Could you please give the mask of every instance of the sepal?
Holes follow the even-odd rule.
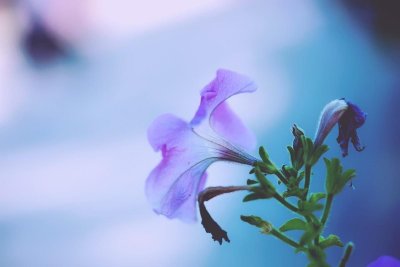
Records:
[[[313,214],[314,211],[321,210],[323,207],[323,205],[319,203],[315,202],[312,202],[300,200],[298,202],[299,212],[303,215],[307,216]]]
[[[294,218],[284,223],[279,229],[282,233],[283,232],[291,230],[305,230],[307,225],[304,221],[298,218]]]
[[[326,198],[326,194],[321,192],[317,193],[315,193],[311,194],[310,199],[309,197],[309,202],[317,203],[320,200],[324,198]]]
[[[273,228],[271,224],[269,222],[265,221],[261,218],[260,217],[251,215],[252,216],[247,216],[241,215],[241,220],[257,227],[260,228],[261,232],[262,233],[267,234],[271,232]]]
[[[274,191],[264,190],[262,188],[258,187],[253,187],[250,189],[249,190],[253,192],[247,195],[243,198],[243,202],[247,202],[260,199],[268,199],[273,197],[275,193]]]
[[[330,235],[326,238],[320,237],[319,243],[320,245],[323,249],[333,246],[343,247],[344,245],[338,236],[334,235]]]
[[[320,224],[313,222],[306,225],[306,228],[303,235],[301,236],[299,244],[303,246],[303,245],[307,244],[311,244],[312,240],[313,240],[320,234],[322,229]]]
[[[301,135],[300,139],[302,146],[304,150],[303,155],[303,159],[304,163],[310,166],[312,166],[316,164],[322,155],[328,151],[329,147],[326,145],[320,145],[316,146],[310,138]]]
[[[328,194],[332,194],[335,195],[341,192],[346,184],[347,183],[353,178],[354,178],[356,174],[354,169],[349,169],[343,172],[343,168],[338,158],[334,158],[331,160],[324,158],[327,170],[326,185],[326,190]]]
[[[273,162],[270,160],[268,155],[265,149],[261,146],[259,149],[259,154],[262,160],[260,163],[260,161],[255,163],[256,166],[260,166],[258,167],[264,172],[268,174],[275,174],[279,171],[278,170]]]
[[[275,192],[275,187],[270,183],[266,177],[257,166],[255,169],[255,173],[256,177],[262,188],[266,191],[271,192]]]

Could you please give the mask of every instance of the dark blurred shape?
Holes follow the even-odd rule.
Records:
[[[32,20],[32,24],[30,28],[23,37],[22,44],[24,50],[29,58],[33,60],[34,63],[41,64],[51,63],[57,59],[64,57],[68,54],[67,51],[66,46],[54,33],[50,32],[40,20],[36,18]]]
[[[361,127],[365,122],[368,115],[362,111],[358,106],[348,101],[346,101],[348,108],[340,118],[338,123],[339,125],[339,134],[337,138],[337,142],[338,142],[342,151],[342,156],[344,157],[348,155],[348,149],[349,141],[351,141],[356,151],[361,152],[366,147],[360,144],[360,140],[357,133],[357,129]]]
[[[12,5],[16,4],[16,1],[14,0],[0,0],[0,9],[4,7],[14,6]]]
[[[397,46],[400,45],[400,0],[341,0],[343,4],[347,7],[353,16],[364,25],[364,27],[371,31],[375,37],[384,42],[394,44]]]

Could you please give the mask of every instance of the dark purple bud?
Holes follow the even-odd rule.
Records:
[[[362,111],[358,106],[348,101],[346,101],[348,108],[346,111],[341,117],[338,122],[339,126],[339,134],[337,138],[337,142],[338,142],[341,148],[343,157],[348,156],[348,149],[349,141],[351,141],[356,151],[361,151],[366,147],[362,145],[361,146],[359,138],[357,134],[357,129],[361,127],[365,122],[367,114]]]
[[[304,136],[304,134],[303,130],[296,126],[298,125],[294,124],[292,128],[292,133],[294,137],[293,144],[293,149],[297,152],[301,147],[302,146],[301,141],[300,139],[303,134]]]

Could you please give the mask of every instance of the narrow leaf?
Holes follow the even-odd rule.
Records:
[[[270,195],[263,193],[257,192],[253,192],[255,193],[251,193],[247,195],[243,198],[243,202],[247,202],[260,199],[267,199],[272,197],[272,195]]]
[[[251,179],[247,179],[247,185],[253,185],[259,183],[256,181]]]
[[[321,192],[317,193],[315,193],[311,194],[310,199],[309,201],[312,202],[316,203],[317,202],[322,199],[326,197],[326,194]]]
[[[283,232],[291,230],[305,230],[306,228],[306,222],[298,218],[295,218],[288,221],[278,229]]]
[[[335,235],[330,235],[322,241],[320,242],[320,246],[324,249],[331,246],[337,246],[342,247],[344,246],[339,237]]]
[[[291,163],[294,167],[296,163],[296,153],[293,147],[289,146],[287,146],[288,151],[289,151]]]
[[[261,158],[264,162],[269,162],[268,155],[264,147],[262,146],[260,146],[259,150],[259,154]]]
[[[326,145],[321,145],[317,147],[313,153],[313,154],[310,161],[310,165],[314,165],[320,158],[321,156],[329,150],[329,147]]]
[[[257,166],[255,169],[255,174],[258,181],[264,189],[267,189],[274,190],[274,189],[273,185],[269,182],[265,176],[260,170]]]
[[[272,229],[272,225],[268,222],[265,221],[261,218],[257,216],[247,216],[241,215],[241,220],[257,227],[261,229],[261,232],[266,234],[269,233]]]

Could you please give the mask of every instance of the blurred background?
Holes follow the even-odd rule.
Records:
[[[356,168],[358,175],[354,182],[355,189],[347,188],[335,200],[327,232],[338,234],[344,242],[352,241],[357,245],[349,266],[365,266],[382,254],[400,258],[400,196],[399,192],[400,136],[400,6],[397,0],[351,0],[331,1],[291,0],[228,0],[213,1],[153,0],[0,0],[0,267],[41,267],[46,266],[71,267],[134,267],[277,266],[306,266],[305,255],[294,254],[292,249],[270,236],[260,235],[256,229],[239,221],[241,214],[257,214],[277,226],[293,216],[275,202],[267,201],[241,203],[244,193],[222,196],[206,204],[211,214],[229,234],[232,243],[220,246],[205,233],[200,223],[188,224],[158,216],[151,209],[144,196],[144,181],[161,157],[147,143],[146,128],[157,115],[168,112],[189,120],[197,109],[200,89],[213,79],[218,68],[226,68],[245,74],[255,80],[259,88],[257,92],[230,99],[234,109],[257,135],[259,144],[265,146],[276,163],[283,164],[289,160],[285,147],[292,142],[290,127],[295,122],[313,137],[321,108],[332,99],[344,97],[360,105],[368,114],[367,123],[358,133],[366,150],[359,154],[351,148],[343,163],[346,168]],[[241,185],[249,177],[247,168],[228,163],[218,163],[210,167],[208,185]],[[324,166],[318,165],[314,172],[313,190],[323,190]],[[327,156],[340,156],[335,140],[337,128],[327,141],[331,148]],[[342,253],[340,248],[331,248],[328,255],[329,262],[335,266]]]

